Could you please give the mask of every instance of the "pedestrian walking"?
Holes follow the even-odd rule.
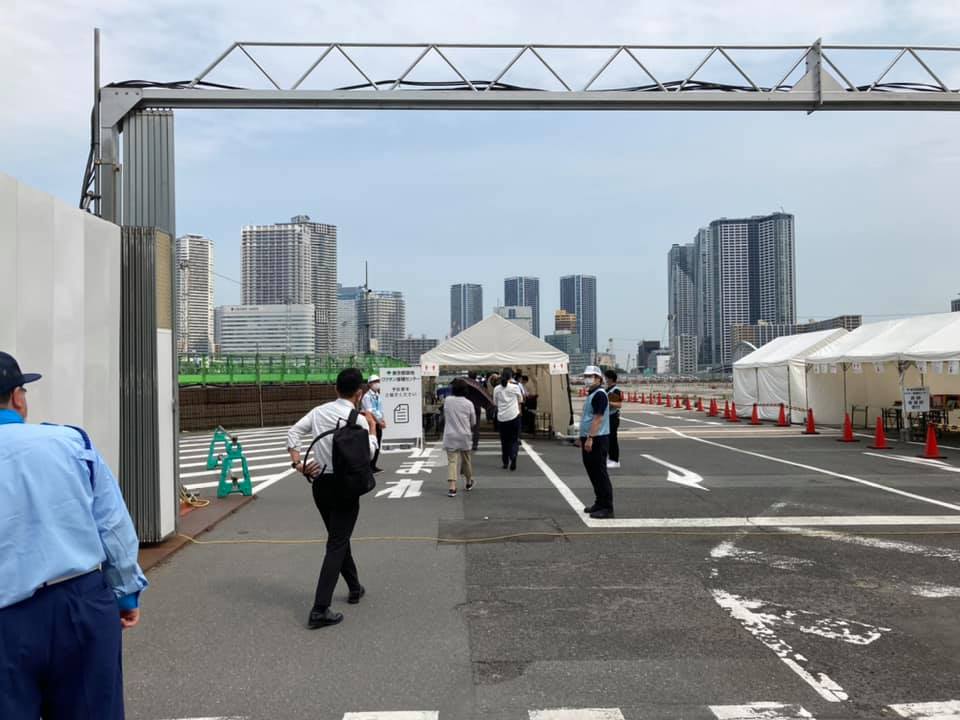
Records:
[[[610,412],[608,396],[603,387],[603,376],[598,366],[587,366],[583,374],[590,382],[588,396],[584,402],[580,424],[578,445],[582,448],[582,460],[595,493],[595,502],[590,506],[584,508],[584,512],[589,514],[592,519],[614,518],[613,493],[606,465],[609,446]]]
[[[341,574],[349,589],[348,603],[356,605],[365,594],[365,588],[360,584],[357,567],[351,553],[350,540],[359,514],[359,495],[344,491],[333,472],[333,434],[328,434],[317,441],[314,449],[316,460],[302,461],[299,449],[301,440],[306,436],[317,438],[325,433],[331,433],[350,421],[353,416],[357,425],[367,428],[369,433],[369,455],[373,455],[378,446],[376,437],[377,423],[372,413],[358,414],[358,407],[361,401],[363,380],[359,370],[351,368],[340,371],[335,382],[338,399],[314,408],[288,431],[287,446],[293,468],[312,479],[312,492],[316,507],[320,513],[328,535],[323,562],[317,584],[314,603],[309,615],[308,628],[314,629],[337,624],[343,620],[343,614],[330,610],[333,592]]]
[[[516,470],[519,442],[522,407],[522,392],[519,386],[513,379],[513,371],[508,368],[504,368],[500,376],[499,384],[494,391],[494,402],[496,406],[496,412],[497,426],[501,441],[501,453],[502,465],[504,469]]]
[[[462,378],[456,378],[451,385],[452,395],[446,399],[443,406],[444,422],[443,446],[448,458],[448,497],[456,497],[458,479],[462,470],[465,480],[465,491],[471,491],[474,485],[472,458],[473,429],[476,423],[476,411],[474,405],[467,397],[467,384]]]
[[[468,371],[468,379],[474,384],[470,386],[474,391],[468,393],[471,403],[474,407],[475,415],[475,422],[473,428],[471,449],[475,452],[479,449],[480,423],[482,404],[482,396],[484,388],[484,384],[479,380],[475,371]]]
[[[618,375],[613,369],[606,369],[604,373],[606,387],[605,388],[610,408],[609,454],[607,464],[607,469],[620,469],[620,450],[618,438],[618,431],[620,424],[620,415],[622,404],[622,394],[617,385]]]
[[[383,430],[386,426],[382,406],[382,398],[380,394],[380,379],[378,375],[372,375],[368,381],[368,391],[363,395],[362,406],[362,410],[371,414],[374,418],[376,422],[376,430],[377,448],[373,455],[371,466],[375,474],[382,471],[377,465],[380,451],[379,447],[382,441]]]
[[[79,720],[120,720],[124,718],[121,631],[139,624],[139,594],[149,585],[138,563],[139,542],[117,481],[84,430],[68,426],[28,424],[27,385],[41,379],[38,374],[23,374],[13,356],[0,352],[0,719],[19,720]]]

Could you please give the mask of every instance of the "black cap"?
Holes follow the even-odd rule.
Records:
[[[10,355],[4,352],[0,351],[0,394],[5,394],[20,386],[39,380],[42,375],[34,373],[23,374],[16,360]]]

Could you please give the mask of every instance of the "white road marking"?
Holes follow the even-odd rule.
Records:
[[[254,451],[248,452],[244,448],[244,454],[247,458],[248,462],[260,462],[284,458],[290,459],[285,448],[282,449],[278,447],[270,450]],[[179,466],[181,470],[199,467],[206,468],[207,464],[205,458],[203,462],[197,462],[185,463],[181,462]],[[263,453],[273,453],[270,455],[263,456]],[[186,459],[192,459],[181,456],[181,460]],[[257,457],[251,457],[251,455],[260,455]]]
[[[772,702],[757,702],[744,705],[733,705],[709,706],[717,720],[815,720],[812,714],[799,705],[791,705]]]
[[[960,473],[960,468],[937,460],[907,456],[896,455],[868,452],[862,453],[868,456],[900,461],[912,464],[920,465],[955,473]]]
[[[815,676],[800,664],[809,661],[802,655],[794,651],[793,647],[778,636],[771,627],[772,622],[769,616],[754,611],[763,604],[756,601],[747,600],[721,590],[710,590],[716,602],[724,609],[758,640],[771,650],[792,670],[809,685],[824,699],[830,702],[839,702],[847,700],[848,696],[839,685],[824,673],[819,673]]]
[[[544,474],[547,479],[551,482],[575,513],[582,518],[587,525],[591,527],[591,522],[598,522],[587,517],[582,513],[584,506],[574,492],[559,478],[555,472],[526,441],[521,441],[521,446],[531,459],[539,468]]]
[[[930,583],[923,583],[911,586],[910,593],[918,597],[931,598],[939,598],[960,597],[960,587],[947,586]]]
[[[711,550],[710,557],[716,559],[729,559],[754,564],[764,565],[778,569],[794,571],[802,567],[816,565],[814,561],[805,559],[774,555],[767,555],[761,552],[736,547],[736,541],[724,541]]]
[[[252,473],[257,470],[262,470],[279,468],[284,467],[290,467],[289,457],[286,462],[261,465],[250,465],[248,460],[248,470]],[[207,471],[198,471],[186,473],[180,473],[180,478],[183,479],[194,477],[199,477],[215,475],[218,477],[222,469],[219,467],[215,469]],[[232,466],[232,470],[240,471],[241,465],[236,461]]]
[[[382,489],[376,493],[375,497],[385,496],[390,499],[412,498],[421,496],[423,480],[414,480],[407,478],[402,478],[404,479],[387,481],[388,487]]]
[[[258,483],[253,485],[252,494],[257,495],[263,490],[269,487],[292,474],[296,472],[294,469],[290,468],[289,469],[281,473],[269,477]]]
[[[933,559],[946,559],[960,564],[960,551],[947,548],[926,546],[910,542],[889,540],[865,537],[821,530],[808,530],[797,527],[793,522],[784,523],[783,531],[814,538],[823,539],[882,550],[889,550],[926,557]]]
[[[343,720],[439,720],[439,713],[436,711],[369,711],[367,712],[348,712],[343,715]]]
[[[529,720],[625,720],[620,708],[604,708],[582,709],[559,708],[557,709],[535,710],[529,711]]]
[[[667,481],[693,488],[709,491],[709,489],[701,486],[703,477],[686,469],[667,462],[648,454],[645,454],[641,457],[668,468]]]
[[[901,704],[888,706],[901,717],[913,720],[960,720],[960,700],[948,700],[948,701]]]

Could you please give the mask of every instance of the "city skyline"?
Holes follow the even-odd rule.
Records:
[[[503,307],[530,307],[532,311],[532,334],[541,338],[540,314],[541,310],[540,301],[540,286],[539,277],[519,276],[504,278],[504,286]]]

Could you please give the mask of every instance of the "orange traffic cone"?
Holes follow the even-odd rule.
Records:
[[[655,403],[659,406],[662,406],[662,395],[663,394],[659,393],[657,395],[657,403]]]
[[[872,449],[886,450],[891,449],[887,442],[884,425],[882,418],[878,416],[876,423],[876,432],[874,444],[869,446]]]
[[[777,425],[779,427],[788,427],[789,425],[786,418],[785,407],[783,403],[780,404],[779,415]]]
[[[820,433],[816,429],[814,415],[812,408],[808,408],[806,426],[802,434],[811,435],[815,435]]]
[[[708,415],[711,417],[716,417],[719,415],[719,411],[717,402],[715,398],[711,398],[710,403]]]
[[[691,402],[689,397],[688,395],[685,399],[685,408],[688,412],[692,410]]]
[[[738,418],[735,402],[732,402],[730,408],[730,416],[728,421],[732,423],[739,423],[740,421],[739,416]]]
[[[702,400],[702,398],[698,397],[697,400],[696,405],[695,407],[697,412],[704,412],[704,408]]]
[[[753,425],[761,425],[758,411],[758,407],[756,403],[753,403],[752,414],[750,424]]]
[[[666,407],[671,407],[672,402],[671,395],[668,393],[665,398],[666,402]]]
[[[918,456],[927,459],[944,459],[947,457],[940,454],[937,441],[935,428],[933,424],[927,423],[927,434],[924,452]]]
[[[845,413],[842,437],[837,439],[839,442],[850,443],[858,442],[858,440],[854,438],[849,413]]]
[[[723,410],[724,417],[726,420],[730,420],[731,415],[730,414],[730,410],[729,401],[725,400],[724,411]]]
[[[675,409],[679,409],[681,408],[681,404],[679,396],[675,396],[675,402],[674,407]]]

